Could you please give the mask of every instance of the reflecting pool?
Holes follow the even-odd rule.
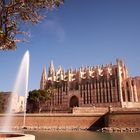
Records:
[[[36,140],[140,140],[140,133],[129,133],[113,134],[109,134],[101,133],[86,131],[78,131],[76,132],[29,132],[30,134],[34,134],[36,136]]]

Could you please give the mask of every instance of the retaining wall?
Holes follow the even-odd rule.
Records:
[[[27,114],[26,117],[26,124],[25,124],[28,129],[36,129],[55,130],[86,130],[90,128],[95,129],[93,128],[100,127],[99,125],[105,125],[102,127],[112,127],[125,128],[129,127],[136,128],[140,128],[140,109],[110,109],[108,113],[86,113],[82,114],[82,112],[76,114],[76,112],[73,114]],[[14,117],[13,118],[11,126],[14,128],[19,129],[23,127],[23,115],[21,114],[16,114],[12,116]],[[4,122],[4,116],[2,113],[0,116],[0,126],[1,128]]]
[[[83,115],[65,114],[27,114],[26,119],[26,127],[29,129],[56,129],[79,129],[83,130],[87,129],[94,123],[103,115],[101,114],[97,114]],[[23,116],[21,115],[14,115],[14,116],[11,126],[17,128],[21,128],[23,125]],[[0,115],[0,127],[2,127],[4,120],[4,116],[2,115]]]
[[[106,122],[105,126],[108,127],[113,127],[124,128],[128,128],[126,127],[131,128],[129,127],[134,128],[140,128],[140,110],[134,110],[130,109],[132,110],[128,110],[122,111],[123,110],[114,111],[110,112],[107,116],[106,114],[105,124]]]

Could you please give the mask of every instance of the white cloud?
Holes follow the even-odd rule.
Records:
[[[46,27],[48,31],[50,31],[51,34],[55,36],[58,40],[59,42],[63,42],[65,40],[66,34],[64,29],[57,21],[53,20],[49,20],[45,23],[45,27]]]

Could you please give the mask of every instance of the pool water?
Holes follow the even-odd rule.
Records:
[[[87,131],[67,132],[49,132],[45,131],[47,132],[27,132],[34,135],[35,135],[36,138],[34,139],[39,140],[140,140],[140,133],[129,133],[113,134],[100,133]]]

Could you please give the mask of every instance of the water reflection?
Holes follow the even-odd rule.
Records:
[[[130,133],[132,134],[128,133],[118,134],[112,134],[100,133],[85,131],[81,132],[77,131],[79,132],[28,132],[34,134],[36,136],[36,140],[140,140],[140,134],[136,133]]]

